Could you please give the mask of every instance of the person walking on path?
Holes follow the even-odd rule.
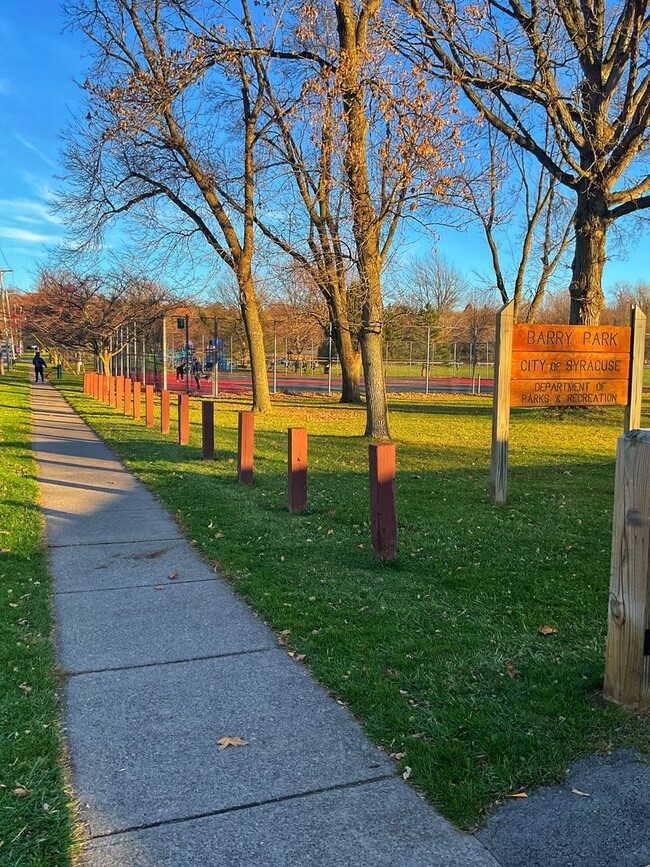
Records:
[[[34,358],[31,360],[35,370],[35,383],[39,382],[39,373],[42,382],[44,382],[44,368],[48,366],[42,357],[41,358],[40,351],[36,350]]]

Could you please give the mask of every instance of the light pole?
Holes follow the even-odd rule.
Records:
[[[168,386],[167,367],[167,335],[166,318],[163,314],[162,323],[162,333],[161,337],[162,349],[162,386],[163,390],[167,390]]]
[[[275,319],[273,323],[274,329],[274,348],[273,371],[273,395],[277,394],[277,322]]]
[[[214,318],[214,329],[213,338],[214,342],[213,365],[213,396],[217,398],[219,391],[218,377],[219,371],[218,342],[218,320],[216,316]]]
[[[428,395],[429,393],[429,387],[430,365],[430,336],[431,328],[429,324],[427,327],[427,339],[426,362],[426,375],[425,394]]]
[[[189,347],[189,314],[186,314],[185,319],[185,371],[186,391],[189,396],[190,390],[190,382]]]
[[[330,321],[329,325],[328,340],[328,394],[331,394],[332,370],[332,324]]]

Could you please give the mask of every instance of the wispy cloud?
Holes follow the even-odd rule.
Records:
[[[54,201],[56,194],[54,190],[49,184],[47,180],[45,180],[39,175],[27,170],[22,170],[20,174],[24,182],[33,190],[37,197],[45,202],[50,202]]]
[[[56,236],[43,234],[9,226],[0,226],[0,238],[20,241],[28,243],[57,243],[60,239]]]
[[[10,218],[22,222],[34,222],[60,225],[63,221],[56,215],[51,213],[47,205],[41,202],[22,198],[15,198],[13,199],[0,199],[0,214],[4,214],[6,219]]]
[[[19,133],[14,130],[13,135],[16,140],[26,148],[35,154],[47,165],[51,168],[57,168],[57,163],[35,145]]]

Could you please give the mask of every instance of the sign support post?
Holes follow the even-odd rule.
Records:
[[[646,326],[646,317],[642,310],[637,305],[633,305],[631,312],[631,326],[632,330],[630,368],[630,385],[628,403],[625,409],[624,422],[624,433],[641,427],[641,407],[644,365]]]
[[[512,359],[512,340],[514,320],[514,300],[500,309],[497,315],[496,339],[494,371],[491,460],[490,500],[493,505],[505,505],[507,498],[508,453],[510,410],[510,386]]]

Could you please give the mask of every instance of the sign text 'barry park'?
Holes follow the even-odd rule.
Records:
[[[513,406],[578,405],[624,405],[628,403],[630,359],[631,331],[630,327],[588,326],[560,326],[519,324],[514,326],[511,383],[511,402]]]

